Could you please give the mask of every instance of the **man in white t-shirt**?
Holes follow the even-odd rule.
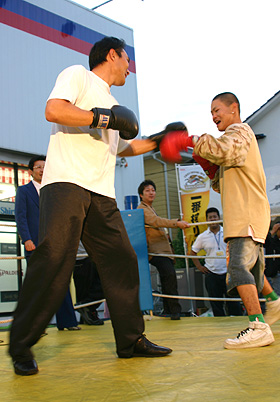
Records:
[[[15,313],[11,330],[9,352],[12,357],[16,375],[32,375],[38,372],[37,364],[30,349],[37,341],[53,315],[60,305],[67,290],[76,258],[79,241],[81,240],[89,256],[96,263],[109,310],[115,337],[118,357],[128,358],[135,356],[163,356],[171,353],[171,349],[155,345],[145,338],[143,317],[139,305],[139,279],[137,257],[131,245],[115,200],[114,180],[116,156],[134,156],[153,150],[157,145],[155,141],[134,139],[138,132],[138,122],[133,112],[119,104],[110,93],[111,85],[123,86],[129,73],[129,58],[125,50],[124,41],[111,37],[106,37],[94,44],[89,56],[90,71],[81,66],[71,66],[60,73],[46,105],[46,119],[53,123],[40,195],[40,218],[39,243],[30,260],[30,264]]]
[[[200,250],[204,250],[206,253],[206,257],[225,257],[216,259],[210,258],[205,258],[205,262],[203,266],[198,259],[193,259],[196,268],[205,274],[205,284],[209,297],[218,298],[228,297],[227,293],[226,280],[227,267],[226,264],[226,244],[223,237],[223,227],[216,223],[208,225],[208,229],[199,235],[193,244],[190,254],[196,256]],[[227,309],[229,315],[243,315],[243,311],[239,302],[226,302]],[[214,316],[225,316],[224,303],[223,301],[210,301]],[[216,221],[220,220],[220,215],[217,208],[211,207],[206,210],[206,221]]]

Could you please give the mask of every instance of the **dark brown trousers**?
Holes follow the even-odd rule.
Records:
[[[117,354],[122,357],[131,357],[134,344],[144,331],[144,321],[139,305],[139,279],[137,257],[131,245],[115,200],[89,191],[70,183],[55,183],[42,187],[40,195],[40,216],[39,245],[31,256],[11,328],[9,353],[14,360],[23,362],[34,358],[30,349],[38,340],[53,316],[60,306],[66,293],[75,263],[79,240],[81,239],[88,254],[96,263],[102,286],[109,310],[115,337]]]

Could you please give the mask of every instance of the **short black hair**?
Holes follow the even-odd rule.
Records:
[[[123,39],[119,39],[114,37],[105,37],[99,41],[95,43],[91,49],[89,56],[89,66],[90,70],[103,63],[106,62],[106,58],[110,50],[113,49],[115,50],[119,57],[121,57],[121,54],[124,49],[126,45],[125,41]]]
[[[42,161],[40,160],[44,161],[46,160],[46,156],[44,155],[36,155],[38,156],[33,156],[30,160],[28,165],[29,169],[33,171],[34,163],[37,161]]]
[[[141,195],[143,195],[143,192],[145,188],[146,187],[150,185],[152,185],[154,188],[156,192],[156,187],[155,183],[151,180],[145,180],[139,185],[138,189],[138,193],[141,200],[140,194]]]
[[[220,99],[225,105],[229,106],[233,103],[237,103],[238,107],[239,115],[240,113],[240,103],[237,97],[233,93],[229,92],[224,92],[215,96],[212,100],[212,102],[217,99]]]
[[[206,212],[206,220],[208,215],[208,214],[213,212],[217,213],[220,218],[220,214],[218,209],[214,207],[211,207],[207,209]]]

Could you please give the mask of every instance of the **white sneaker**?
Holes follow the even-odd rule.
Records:
[[[274,342],[274,337],[269,325],[265,323],[257,321],[252,321],[254,322],[249,322],[249,327],[239,333],[235,339],[227,339],[224,343],[224,348],[229,349],[239,349],[257,347],[266,346]]]
[[[280,298],[276,299],[278,300],[266,302],[266,312],[264,316],[265,322],[270,325],[271,325],[280,319]]]

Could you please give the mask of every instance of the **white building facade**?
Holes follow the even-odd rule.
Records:
[[[267,193],[271,209],[271,214],[280,214],[280,91],[279,91],[256,111],[252,115],[247,118],[245,122],[251,126],[257,138],[261,154],[267,181]],[[280,222],[280,215],[278,219]]]
[[[17,185],[27,184],[30,179],[26,166],[33,155],[47,154],[51,126],[45,119],[44,112],[47,99],[54,85],[58,74],[66,67],[79,64],[88,68],[88,55],[93,44],[105,36],[112,36],[124,39],[127,45],[126,50],[130,59],[130,74],[125,85],[121,87],[112,87],[112,93],[119,103],[134,111],[139,121],[139,115],[133,30],[115,22],[69,0],[7,0],[0,3],[0,35],[1,55],[0,72],[1,82],[0,101],[1,125],[0,148],[0,257],[11,257],[23,252],[17,237],[14,222],[14,204]],[[136,195],[138,185],[144,178],[143,156],[117,160],[116,173],[116,195],[119,209],[124,209],[124,197],[128,195]],[[0,260],[0,313],[13,311],[17,295],[19,275],[19,268],[16,260]]]

